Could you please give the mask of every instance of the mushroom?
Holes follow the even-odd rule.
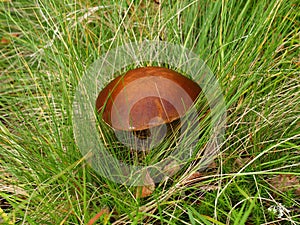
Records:
[[[115,133],[122,132],[129,135],[135,140],[130,144],[137,148],[141,148],[146,145],[143,149],[144,150],[150,147],[150,143],[157,143],[164,139],[166,133],[173,129],[173,124],[180,120],[186,113],[194,103],[201,92],[201,89],[198,84],[185,76],[170,69],[159,67],[142,67],[136,69],[130,70],[123,75],[119,76],[113,80],[100,92],[96,101],[96,108],[102,117],[103,121],[113,129]]]

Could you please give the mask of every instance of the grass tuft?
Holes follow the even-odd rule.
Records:
[[[25,0],[13,1],[0,1],[0,224],[97,224],[145,224],[299,224],[300,170],[300,131],[300,74],[299,70],[300,18],[297,1],[198,1],[141,1],[126,0],[114,1],[73,1],[43,0],[29,1]],[[98,175],[88,164],[88,156],[82,156],[74,140],[72,114],[72,104],[77,85],[89,66],[105,52],[130,41],[146,40],[160,40],[182,45],[196,53],[209,66],[221,85],[227,108],[226,131],[220,152],[214,162],[204,171],[196,171],[197,159],[190,162],[176,175],[158,184],[152,194],[146,198],[136,198],[136,189],[114,183]]]

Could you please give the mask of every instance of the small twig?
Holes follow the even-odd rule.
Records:
[[[107,216],[110,212],[108,208],[103,208],[103,209],[92,218],[91,218],[87,224],[88,225],[92,225],[96,223],[96,222],[102,215]]]

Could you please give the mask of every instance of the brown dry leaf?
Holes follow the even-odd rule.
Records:
[[[137,189],[136,194],[136,198],[143,198],[147,197],[151,195],[155,189],[155,184],[148,171],[147,170],[145,175],[144,182],[144,183],[148,185],[140,186],[138,186]]]
[[[200,178],[204,176],[204,174],[200,172],[196,171],[187,178],[185,180],[183,184],[190,184],[194,182],[197,182],[199,179]]]
[[[216,162],[214,161],[210,163],[207,168],[210,169],[216,169],[218,166]]]
[[[202,181],[204,178],[205,174],[200,172],[196,171],[187,178],[186,179],[183,183],[183,185],[193,185],[197,186],[198,189],[202,191],[211,191],[219,189],[219,186],[212,184],[214,185],[203,185],[199,182]]]
[[[147,197],[151,195],[155,189],[155,185],[154,187],[152,186],[139,186],[137,187],[136,198],[143,198]]]
[[[295,190],[295,195],[299,197],[300,197],[300,187]]]
[[[11,42],[9,38],[8,37],[6,38],[7,37],[2,37],[0,42],[3,44],[9,44]],[[17,33],[12,33],[8,36],[14,37],[18,37],[20,35]]]
[[[204,174],[198,171],[195,172],[188,177],[187,180],[190,181],[198,178],[203,177]]]
[[[297,176],[296,176],[289,174],[279,174],[281,175],[277,175],[271,179],[270,180],[270,184],[274,187],[280,191],[284,192],[285,191],[292,190],[296,188],[295,193],[296,195],[300,195],[300,182]]]
[[[7,39],[3,37],[2,36],[1,43],[4,44],[9,44],[10,42],[11,41]]]
[[[91,225],[96,224],[97,221],[103,214],[106,218],[110,213],[110,212],[109,208],[105,207],[107,208],[104,208],[92,218],[91,218],[87,224],[87,225]]]

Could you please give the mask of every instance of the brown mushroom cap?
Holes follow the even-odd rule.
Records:
[[[130,131],[138,131],[148,129],[152,127],[172,122],[185,115],[186,111],[191,107],[201,91],[199,85],[181,74],[169,69],[160,67],[143,67],[128,71],[125,75],[119,76],[112,81],[100,92],[96,101],[96,106],[98,113],[103,109],[102,119],[113,128],[117,130]]]

